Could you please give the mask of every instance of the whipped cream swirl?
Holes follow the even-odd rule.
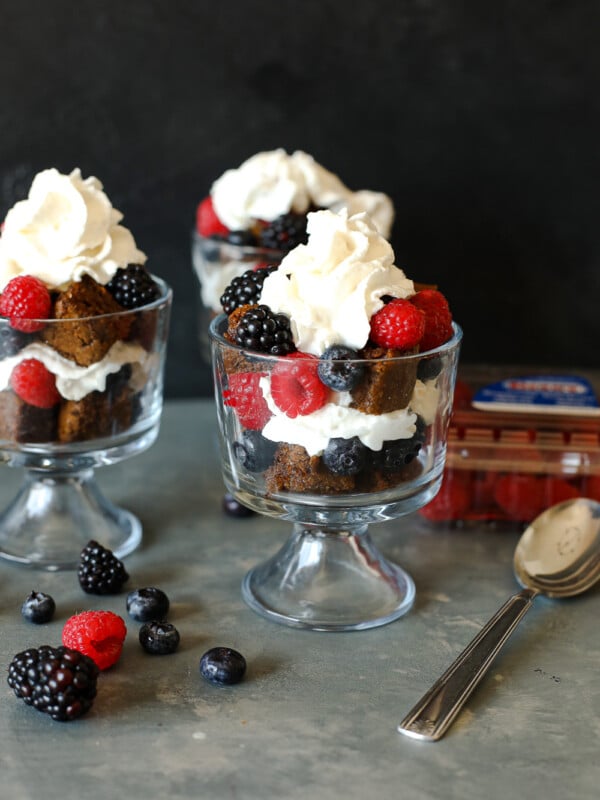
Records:
[[[366,190],[355,192],[351,190],[334,174],[316,162],[314,158],[301,150],[289,155],[282,149],[254,154],[238,168],[227,170],[212,186],[211,195],[216,213],[222,222],[232,230],[248,230],[256,220],[272,221],[290,211],[305,214],[311,207],[330,208],[337,211],[347,207],[351,214],[365,211],[371,215],[381,234],[389,238],[394,217],[394,209],[390,198],[383,193]]]
[[[100,181],[94,177],[82,178],[80,170],[75,168],[69,175],[60,174],[57,169],[46,169],[34,177],[27,199],[19,202],[8,212],[0,242],[0,292],[13,277],[25,274],[38,277],[51,289],[60,289],[88,274],[100,284],[107,284],[118,269],[126,267],[129,263],[143,264],[146,260],[145,254],[138,250],[131,232],[119,223],[124,216],[111,205]]]
[[[293,338],[298,350],[319,356],[332,344],[343,345],[358,350],[365,346],[369,337],[371,316],[384,305],[382,297],[386,295],[403,298],[414,295],[414,284],[394,262],[394,253],[390,244],[377,230],[366,212],[348,218],[346,211],[338,214],[325,210],[308,214],[308,243],[294,248],[282,261],[278,269],[266,278],[261,293],[260,302],[269,306],[275,313],[283,313],[290,317]]]

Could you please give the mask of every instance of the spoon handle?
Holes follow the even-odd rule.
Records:
[[[495,657],[530,607],[538,592],[531,589],[525,589],[510,598],[489,621],[452,664],[398,725],[397,730],[401,733],[422,740],[435,741],[441,738],[453,722],[466,701],[487,671]]]

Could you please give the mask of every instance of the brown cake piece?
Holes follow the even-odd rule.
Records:
[[[353,476],[338,476],[327,470],[319,456],[310,456],[303,446],[282,443],[277,449],[273,465],[265,473],[266,490],[270,493],[285,491],[300,493],[331,494],[349,493],[354,490],[355,480]]]
[[[74,320],[70,324],[66,322],[60,325],[46,325],[41,334],[43,340],[65,357],[74,361],[81,366],[88,366],[101,360],[116,341],[126,339],[132,323],[132,315],[120,314],[112,317],[98,316],[113,314],[124,310],[116,301],[107,289],[85,274],[80,281],[73,282],[67,290],[58,294],[54,307],[54,317],[63,320]]]
[[[120,371],[107,379],[107,386],[105,392],[93,391],[78,401],[66,400],[62,402],[58,415],[58,441],[65,443],[83,441],[110,436],[123,431],[133,423],[139,405],[137,397],[126,383],[131,375],[131,368],[126,364]]]
[[[352,401],[351,406],[364,413],[373,414],[382,414],[404,408],[409,404],[415,385],[418,363],[417,359],[399,360],[394,359],[399,356],[412,355],[418,352],[417,348],[407,351],[401,351],[394,349],[389,349],[369,345],[363,350],[364,358],[375,361],[366,366],[364,377],[358,385],[352,392]]]
[[[390,489],[417,478],[423,472],[423,467],[420,461],[415,457],[411,462],[400,469],[396,471],[386,471],[378,469],[368,470],[357,476],[357,492],[366,492],[370,493],[383,491]]]
[[[8,390],[0,393],[0,440],[23,443],[42,443],[55,441],[58,409],[58,405],[49,409],[39,408],[26,403],[13,392]]]

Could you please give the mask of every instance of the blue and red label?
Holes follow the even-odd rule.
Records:
[[[600,407],[594,391],[589,381],[581,377],[558,375],[532,375],[534,376],[512,377],[497,382],[478,390],[473,399],[473,406],[480,409],[494,411],[537,412],[594,415],[600,415]]]

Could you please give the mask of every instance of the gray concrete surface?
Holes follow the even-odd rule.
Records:
[[[411,572],[417,585],[417,605],[404,619],[373,631],[332,634],[293,630],[265,621],[244,606],[239,590],[244,571],[274,551],[285,539],[289,524],[269,519],[231,520],[220,512],[222,488],[214,444],[214,410],[210,401],[168,402],[158,443],[139,457],[98,471],[99,482],[111,499],[140,515],[146,533],[141,549],[125,561],[131,576],[128,586],[159,585],[172,597],[171,619],[181,631],[181,648],[173,656],[147,657],[137,642],[137,624],[127,619],[129,631],[120,663],[100,676],[98,696],[90,714],[71,724],[58,723],[17,701],[3,677],[0,684],[0,798],[36,798],[232,798],[236,800],[374,798],[501,800],[514,796],[552,800],[596,798],[600,775],[596,752],[600,728],[600,642],[597,632],[600,590],[563,603],[539,598],[448,735],[439,743],[420,743],[396,734],[395,725],[516,586],[509,564],[519,534],[509,531],[433,529],[414,516],[372,527],[380,549]],[[39,573],[0,562],[0,674],[4,677],[12,656],[24,647],[59,643],[64,620],[79,610],[104,607],[125,616],[125,594],[104,598],[83,595],[74,573]],[[198,672],[199,657],[209,647],[222,644],[237,648],[248,658],[247,680],[233,688],[214,688]],[[52,593],[58,606],[54,621],[45,627],[22,622],[19,605],[32,587]],[[19,471],[0,466],[0,506],[6,504],[20,481]]]

